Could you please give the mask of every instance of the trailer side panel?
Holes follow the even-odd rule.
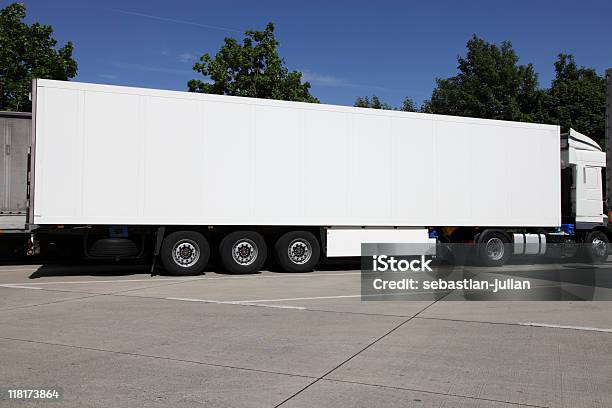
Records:
[[[554,126],[347,107],[41,80],[37,82],[36,115],[37,121],[34,220],[35,224],[267,225],[360,226],[556,226],[560,224],[560,189],[559,128]]]

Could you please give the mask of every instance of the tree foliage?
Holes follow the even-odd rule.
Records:
[[[598,140],[604,137],[605,129],[605,116],[606,88],[605,79],[597,74],[594,69],[577,66],[572,55],[560,54],[554,65],[556,74],[551,86],[547,93],[546,110],[547,122],[560,125],[565,130],[573,128]]]
[[[403,102],[402,106],[399,110],[407,112],[416,112],[420,110],[415,103],[411,98],[406,97]]]
[[[189,91],[197,92],[261,98],[308,102],[320,102],[310,94],[310,82],[302,82],[302,73],[298,71],[289,71],[283,59],[279,56],[277,48],[279,44],[274,34],[274,26],[269,22],[263,31],[246,31],[242,44],[232,38],[225,38],[224,43],[214,57],[206,52],[194,66],[194,70],[209,78],[210,81],[194,79],[188,82]]]
[[[410,112],[414,112],[418,111],[415,104],[413,100],[409,98],[405,98],[403,102],[401,107],[397,108],[390,105],[381,101],[375,94],[370,99],[368,96],[362,97],[358,97],[353,105],[356,107],[369,108],[373,109],[394,110],[398,110]]]
[[[560,54],[555,64],[556,75],[549,89],[538,88],[538,77],[531,64],[523,65],[518,64],[519,59],[510,42],[506,41],[499,46],[484,41],[474,35],[467,43],[467,53],[465,57],[458,57],[458,72],[456,76],[444,79],[437,79],[431,98],[423,104],[422,111],[430,113],[508,120],[556,124],[560,125],[564,131],[571,127],[599,141],[604,135],[605,109],[605,80],[592,69],[577,66],[572,55]]]
[[[537,75],[532,65],[518,65],[519,59],[510,42],[505,41],[499,46],[488,43],[474,35],[467,43],[467,56],[458,58],[458,75],[449,78],[436,80],[437,85],[430,100],[425,102],[423,111],[433,113],[507,120],[532,121],[539,119],[539,108],[543,102],[544,95],[538,88]]]
[[[362,97],[358,97],[353,105],[356,107],[376,109],[391,110],[393,109],[389,104],[381,102],[377,95],[373,95],[370,99],[368,96]]]
[[[61,80],[67,80],[75,76],[77,72],[77,62],[72,58],[73,46],[71,42],[67,42],[63,47],[56,49],[57,41],[52,37],[53,31],[51,26],[35,23],[30,26],[23,22],[26,15],[25,5],[21,3],[13,3],[0,10],[0,110],[23,111],[32,110],[29,96],[32,78],[43,78]]]

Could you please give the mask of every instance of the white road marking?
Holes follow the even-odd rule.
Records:
[[[266,299],[254,300],[236,301],[242,303],[248,302],[252,303],[267,302],[279,302],[286,301],[309,300],[327,299],[346,298],[355,298],[363,296],[361,295],[341,295],[337,296],[330,296],[308,297],[289,298],[279,299]]]
[[[6,284],[1,284],[0,287],[10,288],[27,289],[39,290],[43,288],[27,286]]]
[[[36,282],[35,285],[42,285],[65,284],[77,284],[100,283],[108,283],[131,282],[146,282],[169,281],[190,281],[199,280],[203,278],[152,278],[148,279],[134,279],[112,280],[96,280],[90,281],[86,280],[78,281],[65,281],[43,282]],[[20,284],[26,285],[29,283],[25,282]]]
[[[274,276],[266,275],[262,276],[258,275],[225,276],[215,277],[183,278],[160,278],[138,279],[125,279],[103,280],[62,281],[44,282],[36,282],[37,285],[70,284],[108,283],[131,282],[145,282],[168,281],[187,281],[210,280],[239,279],[243,279],[254,278],[258,279],[267,278],[274,278],[278,279],[283,278],[296,278],[319,277],[351,275],[358,275],[362,272],[347,272],[345,273],[338,273],[296,274],[272,275]],[[24,282],[18,283],[15,285],[26,285],[31,283],[29,282]]]
[[[273,299],[259,299],[255,300],[235,301],[240,303],[247,302],[259,303],[262,302],[280,302],[287,301],[310,300],[329,299],[352,298],[370,297],[393,296],[404,296],[424,294],[438,293],[441,291],[426,291],[416,292],[411,293],[388,293],[359,295],[342,295],[330,296],[308,297],[289,298]]]
[[[291,298],[271,299],[249,300],[242,300],[226,301],[202,299],[184,298],[166,297],[167,300],[173,300],[197,302],[220,304],[238,305],[245,306],[254,306],[276,308],[286,309],[309,310],[305,307],[299,306],[277,305],[269,305],[265,303],[289,301],[306,300],[332,299],[349,298],[359,298],[363,296],[359,294],[357,295],[345,295],[329,296],[307,297]],[[407,295],[405,294],[383,294],[377,295],[371,294],[373,295],[363,295],[364,297],[371,296],[382,296]],[[433,291],[431,292],[422,292],[412,293],[413,295],[423,293],[438,293]]]
[[[567,329],[587,331],[592,331],[601,332],[612,333],[612,329],[600,328],[591,327],[575,326],[558,325],[552,324],[538,323],[529,322],[525,323],[521,323],[521,325],[526,326],[542,327],[553,328]]]
[[[164,299],[171,300],[197,302],[216,304],[224,304],[244,306],[250,306],[263,307],[284,309],[307,310],[305,307],[293,306],[269,305],[253,303],[251,302],[229,301],[222,301],[201,299],[181,298],[168,297]]]

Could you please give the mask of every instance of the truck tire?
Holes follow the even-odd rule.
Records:
[[[593,263],[602,263],[607,260],[609,249],[609,240],[606,234],[601,231],[596,230],[590,232],[586,237],[584,241],[585,244],[584,253],[587,261]]]
[[[210,256],[210,247],[206,238],[200,233],[193,231],[177,231],[166,236],[163,241],[160,253],[162,263],[168,273],[181,276],[198,274],[202,272],[208,263]]]
[[[259,233],[252,231],[235,231],[224,237],[219,246],[219,252],[222,263],[228,272],[237,274],[257,272],[264,264],[267,257],[267,246],[265,240]]]
[[[275,254],[279,265],[285,272],[304,272],[311,271],[319,261],[320,255],[320,246],[318,241],[314,235],[307,231],[292,231],[286,233],[279,238],[275,245]]]
[[[478,240],[478,259],[481,266],[500,266],[504,265],[511,255],[511,243],[507,236],[501,232],[497,231],[493,231],[484,233],[486,234]]]

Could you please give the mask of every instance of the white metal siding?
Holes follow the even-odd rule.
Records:
[[[27,167],[28,149],[30,145],[31,125],[31,120],[29,116],[22,113],[0,112],[0,214],[25,214],[27,207],[26,191],[27,189]]]
[[[431,251],[435,246],[436,239],[429,238],[427,229],[421,228],[404,228],[400,229],[388,228],[384,229],[378,228],[372,229],[368,228],[364,229],[346,228],[332,228],[326,230],[326,244],[325,248],[327,257],[345,257],[358,256],[362,255],[361,245],[365,243],[378,243],[391,244],[393,243],[404,244],[408,243],[412,245],[407,248],[413,253],[402,253],[402,255],[411,255],[431,253]],[[420,246],[414,244],[427,244]]]
[[[54,81],[38,80],[37,99],[36,157],[34,222],[38,224],[143,224],[377,226],[555,226],[560,224],[560,193],[559,128],[553,126],[368,109]]]

